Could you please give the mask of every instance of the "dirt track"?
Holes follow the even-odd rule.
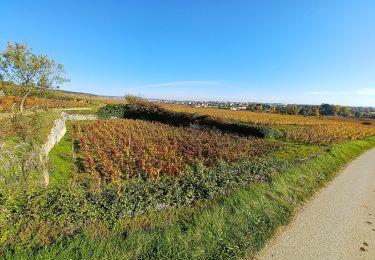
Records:
[[[368,259],[375,260],[375,149],[372,149],[354,161],[335,179],[323,190],[314,197],[298,214],[289,226],[279,232],[279,233],[264,249],[258,256],[257,259],[288,259],[286,260],[299,259]]]

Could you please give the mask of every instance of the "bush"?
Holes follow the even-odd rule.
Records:
[[[112,117],[123,118],[124,118],[125,114],[125,111],[128,107],[128,105],[120,104],[109,104],[105,106],[98,109],[97,113],[98,117],[104,119],[108,119]]]
[[[122,118],[139,119],[151,121],[156,121],[176,126],[216,129],[222,131],[245,136],[252,136],[260,138],[278,138],[283,136],[283,133],[279,130],[268,127],[260,126],[234,122],[229,122],[216,118],[188,113],[170,111],[161,107],[156,104],[145,101],[140,101],[138,100],[134,102],[126,105],[108,105],[98,110],[97,115],[101,118],[109,118],[113,117]]]

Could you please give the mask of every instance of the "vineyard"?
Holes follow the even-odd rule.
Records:
[[[81,171],[87,172],[100,177],[101,180],[117,183],[122,179],[145,176],[151,176],[156,179],[162,174],[178,176],[187,165],[192,165],[197,162],[210,166],[221,160],[228,162],[234,162],[245,156],[254,157],[266,154],[282,146],[276,142],[253,138],[248,138],[212,131],[203,131],[195,129],[174,127],[159,123],[154,123],[137,120],[110,120],[108,121],[84,122],[73,124],[72,129],[72,138],[78,158],[82,159]]]
[[[92,104],[92,102],[85,100],[76,101],[74,100],[67,100],[47,99],[36,97],[32,97],[27,99],[25,104],[26,108],[30,109],[51,108],[60,108],[79,107],[83,107],[88,106]],[[10,111],[13,109],[18,109],[21,101],[21,97],[11,96],[5,97],[0,97],[0,112],[6,111]]]
[[[201,115],[206,115],[230,122],[238,122],[270,127],[283,128],[286,132],[286,137],[293,141],[308,143],[317,143],[321,144],[337,142],[344,140],[354,140],[375,135],[375,123],[372,119],[364,122],[357,120],[347,120],[336,118],[327,118],[307,117],[295,115],[287,115],[263,113],[256,112],[224,110],[205,108],[194,108],[185,106],[167,105],[162,106],[173,112],[179,112],[196,114]]]
[[[287,137],[291,140],[299,142],[310,143],[315,143],[322,144],[333,143],[346,140],[357,140],[361,138],[373,136],[375,135],[375,126],[369,125],[363,125],[359,123],[352,123],[344,122],[342,123],[333,123],[333,124],[298,127],[291,128],[287,133]]]
[[[166,109],[176,112],[184,112],[210,116],[227,120],[265,126],[286,126],[284,125],[293,126],[308,126],[320,124],[324,125],[327,124],[331,124],[330,120],[319,119],[312,117],[306,117],[295,115],[287,115],[266,113],[245,111],[237,110],[228,110],[209,108],[197,108],[185,106],[169,105],[163,105]]]
[[[64,96],[61,98],[51,98],[31,97],[26,100],[25,107],[28,109],[54,108],[86,107],[93,106],[99,104],[114,104],[123,103],[123,100],[117,100],[108,98],[96,97],[91,98],[85,97],[80,97]],[[20,104],[21,98],[20,96],[9,96],[1,97],[0,95],[0,112],[5,112],[10,111],[13,109],[18,109]]]
[[[60,91],[47,91],[43,89],[33,88],[35,89],[31,89],[31,93],[27,99],[26,98],[25,107],[27,109],[36,109],[59,108],[80,107],[95,106],[105,104],[121,104],[125,102],[120,99],[116,99],[98,96],[88,95],[83,94],[79,93],[67,93]],[[7,112],[19,108],[21,100],[24,95],[22,88],[15,85],[9,84],[4,85],[0,82],[0,112]]]

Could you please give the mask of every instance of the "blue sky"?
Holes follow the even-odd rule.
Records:
[[[139,94],[145,97],[156,98],[300,103],[319,104],[323,102],[353,105],[375,106],[375,0],[332,1],[328,0],[243,1],[239,0],[185,0],[79,1],[28,1],[0,0],[0,49],[4,49],[7,41],[28,43],[36,53],[44,53],[65,64],[67,75],[72,79],[63,89],[107,95]]]

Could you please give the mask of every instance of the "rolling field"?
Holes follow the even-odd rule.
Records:
[[[338,142],[345,140],[354,140],[375,135],[375,121],[370,119],[365,121],[353,120],[348,120],[336,118],[312,117],[307,117],[296,115],[287,115],[264,113],[244,111],[237,111],[216,109],[204,108],[194,108],[186,106],[166,105],[162,106],[172,112],[179,112],[210,116],[222,120],[230,122],[237,122],[284,129],[286,138],[296,142],[313,143],[317,143],[322,144]]]

